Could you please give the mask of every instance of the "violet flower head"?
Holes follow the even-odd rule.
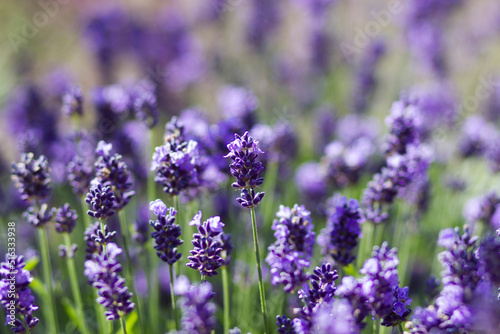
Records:
[[[73,189],[73,192],[78,195],[81,196],[88,193],[93,176],[93,169],[91,165],[86,163],[83,159],[76,155],[67,165],[67,178],[69,182]]]
[[[47,223],[51,221],[53,217],[55,212],[55,208],[49,208],[48,203],[44,203],[38,208],[33,207],[35,206],[31,206],[23,213],[23,217],[30,223],[37,228],[44,227]]]
[[[131,190],[132,186],[131,175],[121,155],[117,154],[111,155],[112,145],[100,140],[95,151],[98,157],[94,165],[96,172],[96,179],[101,183],[103,187],[109,186],[114,194],[114,208],[117,212],[122,209],[127,205],[131,198],[135,193],[135,191]]]
[[[137,212],[136,219],[133,226],[134,232],[132,237],[136,243],[142,246],[146,244],[149,239],[150,235],[149,226],[150,226],[149,221],[149,208],[147,204],[141,203],[138,207]]]
[[[387,155],[396,154],[405,154],[409,145],[418,146],[421,136],[421,121],[418,108],[408,101],[403,100],[394,102],[391,109],[391,114],[386,119],[386,123],[390,129],[386,144],[387,145],[386,152]]]
[[[69,117],[75,114],[81,116],[83,115],[83,95],[80,87],[72,87],[65,92],[62,97],[62,105],[61,110],[63,114],[67,117]]]
[[[58,233],[71,233],[76,225],[78,217],[76,211],[71,209],[69,202],[60,207],[56,210],[55,221],[55,228]]]
[[[227,145],[229,152],[225,157],[233,159],[230,165],[230,172],[237,180],[232,185],[234,188],[241,189],[241,194],[237,201],[242,207],[251,208],[259,204],[264,196],[264,192],[255,193],[255,188],[263,184],[264,179],[258,176],[263,169],[262,163],[257,159],[262,152],[258,146],[258,142],[248,135],[248,131],[241,136],[235,133],[235,140]]]
[[[500,237],[495,234],[488,234],[481,242],[479,246],[478,252],[479,264],[479,275],[482,276],[496,286],[500,286]]]
[[[104,186],[100,183],[91,187],[85,201],[89,204],[90,208],[86,213],[91,216],[98,219],[105,219],[112,216],[116,213],[114,209],[115,196],[110,186]]]
[[[223,265],[227,266],[230,264],[231,258],[231,253],[234,247],[231,241],[231,234],[228,234],[222,233],[218,236],[220,236],[220,240],[219,240],[222,249],[221,256],[224,260],[224,261]]]
[[[33,312],[38,310],[38,306],[34,305],[35,299],[29,286],[33,280],[29,271],[25,269],[25,264],[23,256],[17,256],[11,257],[6,254],[5,262],[0,263],[0,303],[6,312],[5,325],[12,325],[11,331],[15,333],[24,333],[28,330],[32,330],[37,324],[39,319],[33,316]]]
[[[354,321],[358,329],[363,329],[366,325],[365,319],[371,312],[371,308],[369,304],[369,296],[365,292],[364,286],[365,280],[364,278],[358,279],[352,276],[344,276],[341,283],[338,287],[335,293],[336,296],[348,301],[351,307],[353,316],[354,316]]]
[[[86,260],[88,260],[92,259],[94,253],[95,254],[99,254],[101,253],[103,248],[101,244],[99,242],[95,241],[95,236],[97,236],[98,232],[101,231],[100,224],[99,222],[95,222],[95,223],[91,225],[87,228],[86,229],[84,233],[84,238],[86,247],[85,250],[85,256]]]
[[[180,295],[179,303],[181,306],[182,312],[182,316],[181,320],[182,324],[182,331],[188,333],[210,334],[215,329],[216,323],[215,312],[216,314],[216,305],[210,301],[215,294],[212,290],[212,285],[208,282],[204,282],[199,285],[191,285],[188,278],[185,276],[179,276],[174,289],[175,294]]]
[[[411,308],[407,308],[412,302],[408,295],[409,289],[408,287],[400,288],[402,287],[397,287],[394,291],[394,293],[396,300],[393,305],[392,312],[385,316],[382,320],[381,325],[388,327],[393,327],[407,320],[407,318],[410,314],[412,310]]]
[[[397,268],[399,261],[397,257],[397,251],[395,248],[389,249],[387,241],[380,246],[375,246],[372,253],[372,257],[365,261],[364,265],[360,270],[361,274],[366,275],[363,285],[367,292],[368,302],[373,313],[381,318],[388,316],[392,312],[394,303],[397,302],[397,296],[393,293],[398,287],[399,280]]]
[[[305,199],[306,198],[310,199],[313,201],[318,202],[324,198],[327,194],[328,189],[327,188],[326,176],[327,172],[326,171],[321,164],[312,161],[304,163],[297,168],[294,179],[296,185],[299,191]]]
[[[51,191],[50,184],[50,175],[49,177],[50,170],[46,156],[41,155],[36,160],[33,153],[26,153],[22,154],[20,162],[12,164],[11,174],[11,178],[19,192],[20,196],[23,201],[30,202],[34,199],[39,199],[43,200],[49,196]]]
[[[221,89],[218,95],[218,104],[224,115],[227,118],[236,120],[249,130],[255,123],[255,111],[258,107],[258,100],[253,92],[244,88],[235,86],[226,86]]]
[[[291,319],[289,319],[286,315],[276,316],[276,320],[277,330],[278,334],[296,334],[296,332],[293,326],[293,323]]]
[[[476,115],[474,115],[464,119],[461,131],[462,133],[459,142],[459,149],[462,156],[467,157],[479,155],[485,153],[489,145],[488,144],[491,140],[491,139],[496,137],[498,132],[493,124],[481,117]]]
[[[361,228],[360,224],[362,221],[358,200],[352,199],[348,201],[346,197],[336,195],[333,199],[333,210],[328,219],[326,227],[321,231],[321,235],[317,239],[322,248],[322,253],[331,257],[342,266],[346,266],[353,262],[356,257],[353,253],[354,249],[358,244],[361,233]]]
[[[132,294],[125,285],[125,279],[120,276],[122,268],[117,258],[123,251],[114,243],[109,243],[106,247],[106,251],[99,254],[94,254],[91,260],[85,261],[85,268],[84,273],[94,287],[98,289],[98,295],[97,302],[107,309],[105,315],[108,320],[115,320],[129,313],[135,308],[135,304],[131,300]]]
[[[294,328],[297,333],[309,333],[312,328],[312,319],[314,315],[321,306],[330,303],[334,298],[336,289],[334,281],[339,277],[336,270],[328,263],[316,267],[310,277],[310,284],[305,285],[304,289],[299,290],[298,295],[304,305],[303,307],[294,309],[294,311],[299,317],[294,319],[293,322]]]
[[[361,331],[356,324],[350,303],[345,299],[338,300],[332,300],[330,303],[321,305],[320,307],[314,315],[312,320],[314,333],[319,334],[328,334],[332,333],[339,334],[356,334],[361,332]]]
[[[137,119],[144,121],[149,128],[153,128],[158,122],[159,118],[159,113],[157,103],[157,98],[155,94],[155,86],[150,80],[146,80],[139,83],[135,88],[133,95],[133,110],[135,114]]]
[[[181,258],[182,254],[178,252],[178,247],[183,244],[183,240],[180,239],[181,233],[181,227],[175,223],[177,211],[173,208],[167,208],[165,204],[159,199],[150,203],[150,209],[157,217],[157,221],[150,220],[149,224],[156,230],[150,234],[155,240],[156,245],[154,246],[157,256],[163,261],[170,265],[172,265]]]
[[[283,288],[285,292],[290,293],[299,287],[309,279],[309,275],[305,272],[310,265],[310,260],[312,255],[315,238],[314,226],[310,216],[310,212],[306,210],[304,206],[300,206],[295,204],[293,208],[286,207],[281,204],[280,209],[276,215],[278,219],[273,222],[274,235],[276,239],[275,243],[268,248],[269,252],[266,261],[271,268],[271,282],[273,285],[284,284]]]
[[[469,225],[474,226],[475,223],[481,222],[487,226],[496,227],[500,227],[500,222],[495,222],[494,218],[500,207],[500,197],[494,192],[490,192],[480,197],[473,198],[467,202],[464,208],[463,215]]]
[[[211,277],[218,274],[216,270],[222,266],[225,261],[221,256],[222,250],[222,245],[220,242],[220,235],[224,226],[224,223],[220,221],[220,217],[217,216],[209,218],[202,223],[201,221],[202,213],[200,210],[199,213],[195,215],[189,225],[197,227],[199,233],[194,233],[192,243],[195,248],[189,252],[193,255],[187,257],[191,261],[185,265],[196,270],[200,271],[201,275]]]
[[[163,186],[163,191],[172,196],[176,196],[190,188],[197,188],[200,184],[198,169],[200,168],[199,154],[198,149],[198,143],[192,140],[186,141],[184,137],[184,127],[178,122],[175,116],[166,126],[167,135],[165,139],[165,144],[155,148],[155,152],[152,157],[151,171],[155,171],[155,181]]]

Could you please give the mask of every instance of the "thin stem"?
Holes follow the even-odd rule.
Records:
[[[123,242],[127,260],[127,266],[125,266],[125,270],[126,278],[130,283],[130,287],[134,296],[135,296],[137,308],[139,326],[142,334],[143,332],[142,312],[141,299],[135,290],[135,285],[131,271],[132,265],[130,254],[128,246],[128,239],[129,237],[128,232],[128,228],[126,222],[125,210],[123,209],[119,211],[120,222],[121,224]]]
[[[57,324],[56,314],[54,306],[55,305],[53,291],[52,281],[51,266],[48,243],[47,235],[44,227],[38,228],[41,251],[45,285],[46,285],[48,295],[47,306],[43,309],[47,309],[46,314],[48,323],[48,327],[51,333],[58,333]]]
[[[252,231],[253,229],[254,248],[256,257],[258,274],[259,280],[259,287],[261,306],[261,311],[263,315],[264,327],[264,334],[268,333],[267,322],[267,315],[265,295],[264,287],[263,283],[261,265],[259,248],[258,241],[258,236],[256,222],[255,211],[253,207],[251,209]]]
[[[104,236],[104,223],[103,219],[100,218],[99,220],[101,231],[103,234]],[[106,244],[104,243],[102,244],[101,244],[103,248],[103,252],[106,253]]]
[[[149,271],[148,280],[148,291],[149,295],[148,300],[148,312],[150,316],[149,319],[153,333],[157,333],[159,329],[159,325],[158,322],[159,318],[158,314],[159,306],[159,283],[157,279],[157,269],[156,256],[154,253],[154,249],[152,245],[146,250],[145,248],[146,255],[147,267]]]
[[[177,315],[176,307],[176,303],[174,289],[174,277],[173,266],[171,265],[169,266],[170,282],[170,286],[171,302],[172,310],[174,318],[176,329],[177,330],[179,330],[179,323]]]
[[[77,313],[79,317],[80,327],[82,333],[87,334],[89,333],[85,320],[85,316],[83,308],[83,304],[78,283],[76,270],[73,258],[67,254],[66,259],[67,257],[68,274],[69,272],[70,281],[73,297],[75,299],[76,309]],[[64,237],[66,246],[68,253],[71,248],[71,242],[68,233],[64,233]]]
[[[30,334],[31,332],[29,327],[25,319],[24,315],[21,314],[21,320],[26,331],[25,332],[26,334]]]
[[[125,321],[124,316],[120,316],[120,322],[123,334],[127,334]]]
[[[228,333],[228,332],[230,328],[230,321],[229,314],[230,316],[229,307],[229,283],[228,279],[227,266],[225,265],[223,266],[222,267],[222,276],[223,298],[223,323],[224,333]]]
[[[358,253],[357,264],[358,269],[361,268],[364,262],[369,256],[369,251],[372,247],[374,227],[372,223],[368,221],[362,224],[363,235],[361,239]]]
[[[85,207],[86,209],[86,204],[84,196],[83,195],[80,199],[81,201],[82,213],[83,215],[84,227],[87,228],[91,225],[90,217],[86,212]]]

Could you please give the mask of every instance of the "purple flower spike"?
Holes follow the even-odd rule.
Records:
[[[175,287],[175,293],[182,296],[179,300],[182,310],[182,332],[190,333],[209,334],[215,329],[216,323],[215,313],[216,311],[216,305],[210,301],[215,294],[212,290],[212,286],[209,282],[204,282],[199,285],[191,285],[188,278],[184,276],[180,276],[177,280]]]
[[[271,282],[273,285],[284,284],[283,288],[285,292],[290,293],[299,287],[309,279],[309,275],[305,271],[309,268],[315,239],[314,227],[309,212],[302,206],[296,205],[292,208],[281,206],[279,211],[276,215],[278,219],[274,221],[273,225],[274,235],[276,239],[275,243],[268,248],[269,252],[266,261],[271,267]]]
[[[30,332],[37,324],[39,319],[33,316],[33,312],[38,310],[38,306],[34,305],[35,299],[30,290],[29,285],[33,280],[28,270],[24,269],[25,265],[24,258],[20,256],[11,257],[6,255],[5,262],[0,263],[0,303],[6,311],[6,321],[5,325],[12,324],[11,330],[15,333],[25,333],[29,327]],[[23,318],[18,318],[20,316]]]
[[[135,89],[133,93],[133,109],[137,118],[138,119],[145,122],[148,127],[152,128],[158,123],[159,117],[159,113],[157,103],[157,99],[155,93],[155,85],[150,81],[146,80],[139,83]]]
[[[72,187],[75,194],[81,196],[88,193],[93,175],[93,169],[91,165],[85,163],[82,158],[76,156],[67,164],[67,178],[69,182]]]
[[[335,261],[344,266],[348,265],[355,260],[356,256],[352,254],[353,249],[358,245],[358,241],[361,233],[361,229],[360,224],[362,220],[358,201],[352,198],[348,201],[346,197],[336,195],[333,200],[334,210],[329,217],[326,228],[321,231],[321,234],[318,238],[318,242],[322,247],[323,254],[331,256]]]
[[[114,215],[115,211],[113,210],[115,198],[114,194],[109,186],[103,186],[99,182],[99,184],[92,186],[86,198],[86,202],[89,204],[90,208],[87,212],[89,216],[99,219],[105,219]]]
[[[223,249],[220,240],[220,235],[222,232],[223,223],[221,222],[219,217],[212,217],[201,223],[201,211],[197,214],[196,214],[190,224],[197,226],[198,232],[193,235],[192,245],[193,244],[195,248],[189,252],[193,255],[187,257],[190,261],[187,266],[196,270],[200,271],[201,275],[211,277],[218,274],[216,270],[224,264],[224,260],[221,255]]]
[[[58,233],[71,233],[76,225],[78,217],[76,211],[72,210],[69,204],[67,203],[57,209],[55,219],[55,228]]]
[[[259,204],[265,194],[262,192],[256,194],[254,188],[258,187],[263,184],[264,179],[258,175],[263,170],[263,166],[261,162],[256,159],[263,153],[258,146],[258,141],[254,141],[253,137],[250,137],[247,130],[242,136],[235,134],[235,140],[227,145],[230,152],[224,157],[233,159],[233,161],[230,165],[230,172],[237,180],[232,185],[234,188],[241,189],[241,194],[237,201],[242,207],[251,208]]]
[[[177,211],[173,208],[167,208],[165,204],[159,199],[150,203],[150,209],[157,217],[156,221],[151,220],[150,224],[156,231],[151,233],[151,237],[155,239],[156,246],[154,246],[157,256],[163,261],[170,265],[172,265],[182,257],[182,253],[178,253],[178,247],[183,244],[183,240],[180,239],[181,233],[181,227],[175,223]]]
[[[33,153],[26,153],[21,156],[21,161],[12,165],[11,174],[11,178],[19,192],[23,201],[29,202],[34,199],[44,199],[48,197],[51,191],[50,185],[50,179],[49,175],[50,171],[47,159],[46,157],[42,155],[36,160]]]
[[[126,164],[123,160],[122,156],[118,154],[111,155],[112,145],[100,140],[96,149],[96,153],[98,157],[94,165],[96,172],[96,177],[103,187],[110,187],[115,197],[114,202],[114,209],[118,211],[122,209],[127,205],[131,198],[136,192],[130,189],[132,188],[131,176]]]
[[[109,243],[106,247],[106,252],[99,254],[94,254],[91,260],[85,261],[85,269],[84,273],[94,287],[98,289],[98,295],[97,302],[107,309],[105,315],[108,320],[115,320],[129,313],[135,308],[135,304],[131,300],[132,296],[125,284],[125,279],[118,275],[122,272],[122,267],[118,261],[117,257],[123,252],[115,243]]]
[[[27,221],[36,227],[43,227],[47,223],[52,220],[55,212],[55,208],[49,208],[47,203],[43,203],[37,211],[32,205],[23,213],[23,217],[25,217]]]
[[[72,116],[74,114],[81,116],[83,115],[83,95],[81,89],[78,87],[72,87],[66,91],[62,97],[62,105],[61,110],[63,114],[68,117]]]

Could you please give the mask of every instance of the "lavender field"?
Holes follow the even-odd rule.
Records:
[[[0,317],[5,320],[0,333],[81,334],[239,334],[382,334],[500,333],[500,16],[498,0],[226,0],[151,1],[41,0],[29,2],[1,2],[0,7],[0,170],[0,253]]]

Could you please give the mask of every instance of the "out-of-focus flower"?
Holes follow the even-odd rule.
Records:
[[[71,233],[76,225],[78,217],[76,211],[71,209],[69,203],[67,203],[57,209],[55,213],[55,228],[58,233]]]
[[[89,192],[90,185],[91,181],[93,177],[93,169],[91,165],[84,162],[84,161],[80,156],[76,156],[67,164],[67,178],[74,191],[77,195],[81,196]]]
[[[497,136],[497,131],[494,126],[494,125],[488,122],[479,116],[473,115],[464,120],[462,130],[462,135],[459,143],[460,153],[465,157],[483,154],[486,150],[490,141]]]
[[[44,227],[46,223],[52,220],[55,212],[55,208],[50,208],[46,203],[42,203],[39,208],[31,206],[23,213],[23,215],[29,223],[38,228]]]
[[[62,105],[61,109],[63,114],[68,117],[69,117],[75,114],[81,116],[83,115],[83,95],[81,89],[78,87],[72,87],[66,91],[62,97]]]
[[[33,200],[42,200],[47,198],[50,194],[51,190],[50,186],[49,167],[48,162],[46,157],[42,155],[36,160],[33,153],[28,153],[21,156],[21,161],[12,165],[11,173],[11,177],[21,196],[21,199],[27,202],[31,202]]]
[[[159,113],[157,103],[157,99],[155,93],[155,87],[153,83],[149,80],[145,80],[138,83],[135,87],[132,95],[133,97],[133,110],[136,116],[136,118],[146,123],[149,128],[154,127],[158,123],[159,117]]]

